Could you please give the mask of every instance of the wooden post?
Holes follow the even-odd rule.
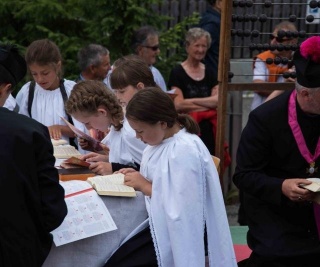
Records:
[[[218,115],[217,124],[218,125],[216,135],[216,145],[215,152],[216,156],[220,158],[222,167],[219,172],[220,182],[222,189],[223,194],[224,192],[223,169],[224,163],[224,141],[226,121],[227,98],[228,84],[228,77],[230,57],[230,51],[231,33],[230,35],[231,27],[231,21],[232,9],[233,1],[223,1],[221,16],[220,39],[218,75],[219,91],[219,102],[217,111]]]
[[[233,1],[223,1],[221,16],[220,41],[218,74],[219,92],[219,98],[217,110],[218,114],[217,124],[215,156],[221,159],[220,165],[219,176],[222,192],[225,193],[224,188],[223,172],[224,160],[224,145],[226,128],[227,102],[228,91],[253,91],[258,89],[263,90],[289,90],[294,88],[295,84],[291,82],[277,83],[229,83],[229,76],[228,78],[230,64],[231,44],[231,33]]]

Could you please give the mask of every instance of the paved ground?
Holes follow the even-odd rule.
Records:
[[[235,226],[239,225],[237,221],[238,211],[239,207],[239,203],[237,203],[230,205],[226,205],[226,209],[229,223],[230,226]]]

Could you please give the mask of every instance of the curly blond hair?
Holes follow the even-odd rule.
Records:
[[[103,82],[95,80],[86,80],[78,83],[74,86],[69,98],[66,103],[65,108],[67,112],[71,115],[76,112],[85,112],[91,114],[95,114],[100,106],[103,106],[109,113],[111,118],[114,122],[114,126],[116,130],[120,130],[122,128],[122,124],[124,116],[122,108],[113,92],[109,90]]]

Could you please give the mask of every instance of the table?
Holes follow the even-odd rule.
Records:
[[[53,244],[50,252],[43,266],[44,267],[71,267],[75,266],[80,267],[98,267],[103,266],[106,261],[132,231],[146,220],[148,216],[145,206],[144,196],[141,192],[137,192],[137,197],[133,198],[125,197],[114,197],[102,196],[103,201],[107,207],[114,221],[118,228],[117,230],[91,237],[67,244],[57,247]]]

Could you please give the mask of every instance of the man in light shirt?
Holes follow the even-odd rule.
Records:
[[[156,62],[158,56],[160,52],[159,39],[159,34],[157,30],[151,26],[143,26],[134,32],[132,39],[132,48],[135,54],[139,56],[144,59],[149,66],[153,74],[156,83],[163,91],[167,91],[166,83],[161,73],[157,68],[153,66]]]

